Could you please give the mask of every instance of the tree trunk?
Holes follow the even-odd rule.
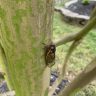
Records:
[[[44,47],[43,43],[48,44],[51,42],[52,30],[52,23],[53,5],[53,0],[0,0],[0,43],[3,49],[3,55],[4,55],[6,59],[6,63],[5,65],[7,73],[5,74],[7,75],[13,90],[15,90],[16,94],[16,96],[47,96],[48,90],[49,80],[50,68],[46,67],[45,61],[44,58]]]

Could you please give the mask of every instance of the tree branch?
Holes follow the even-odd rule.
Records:
[[[67,87],[63,90],[59,96],[70,96],[71,95],[82,88],[93,80],[96,76],[96,57],[90,62],[89,66],[88,64],[87,66],[84,70],[84,71],[79,74]]]
[[[64,63],[62,69],[62,76],[63,78],[66,72],[67,63],[69,59],[72,54],[72,53],[77,46],[82,42],[79,41],[74,41],[70,47],[68,52],[65,58]]]
[[[65,36],[61,39],[53,43],[57,46],[57,47],[68,42],[75,40],[79,40],[88,34],[88,33],[96,24],[96,13],[94,13],[95,15],[92,19],[88,21],[88,22],[82,30],[77,33],[70,34],[67,36]]]
[[[75,40],[79,40],[87,35],[90,30],[96,25],[96,16],[95,16],[90,20],[89,21],[81,31],[80,31],[75,39]]]
[[[62,76],[63,78],[66,72],[67,63],[71,55],[74,50],[78,45],[80,42],[79,42],[82,38],[86,36],[89,31],[90,29],[91,31],[91,29],[94,25],[94,19],[96,19],[96,15],[82,30],[78,33],[77,32],[77,37],[73,38],[76,40],[72,43],[71,47],[70,47],[68,52],[65,58],[64,64],[62,70]],[[71,36],[72,36],[72,35],[71,34]]]
[[[79,32],[74,32],[76,33],[72,33],[66,36],[65,36],[59,40],[53,43],[57,46],[57,47],[68,42],[72,41],[77,37],[78,33]]]
[[[96,17],[96,5],[91,14],[90,21],[95,15]]]
[[[87,25],[86,24],[85,28],[83,28],[78,34],[77,32],[77,37],[75,37],[75,41],[74,41],[69,49],[69,50],[65,58],[64,64],[62,70],[62,75],[64,78],[64,75],[66,72],[67,63],[71,55],[74,50],[78,45],[80,42],[79,41],[85,36],[86,36],[89,31],[92,27],[90,27],[95,25],[93,25],[94,19],[95,17],[96,19],[96,15],[93,19],[91,17],[91,19]],[[93,10],[93,14],[96,14],[96,10]],[[89,27],[89,25],[90,25],[90,26]]]

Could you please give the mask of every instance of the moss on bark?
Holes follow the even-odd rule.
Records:
[[[15,0],[17,1],[9,0],[1,0],[0,12],[1,14],[0,13],[1,22],[0,20],[1,25],[0,34],[0,43],[2,47],[4,50],[4,54],[6,58],[7,64],[6,66],[8,70],[5,70],[8,72],[10,83],[15,91],[16,92],[16,96],[43,96],[45,92],[42,91],[45,91],[47,87],[48,89],[48,84],[44,85],[43,84],[43,78],[47,75],[43,73],[47,70],[44,59],[44,51],[43,47],[44,47],[42,43],[50,43],[51,41],[52,25],[52,21],[53,7],[52,5],[53,1],[47,2],[45,0],[41,0],[42,4],[37,2],[39,1],[37,0],[28,0],[30,1],[24,0]],[[48,82],[49,82],[49,78],[50,70],[49,68],[47,71],[49,73],[46,77]],[[39,10],[38,7],[38,6],[40,6]],[[42,9],[42,13],[41,11]]]

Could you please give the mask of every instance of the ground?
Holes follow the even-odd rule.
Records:
[[[93,9],[96,5],[96,1],[90,1],[89,4],[84,5],[83,3],[82,5],[82,0],[77,0],[79,1],[68,6],[68,9],[72,11],[73,12],[77,13],[81,15],[90,16],[91,13]]]

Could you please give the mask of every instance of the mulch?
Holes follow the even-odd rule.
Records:
[[[86,5],[82,4],[82,0],[78,0],[78,2],[76,2],[68,6],[67,9],[68,9],[73,12],[77,13],[81,15],[90,16],[91,13],[93,9],[96,5],[96,1],[90,1],[89,4]]]

